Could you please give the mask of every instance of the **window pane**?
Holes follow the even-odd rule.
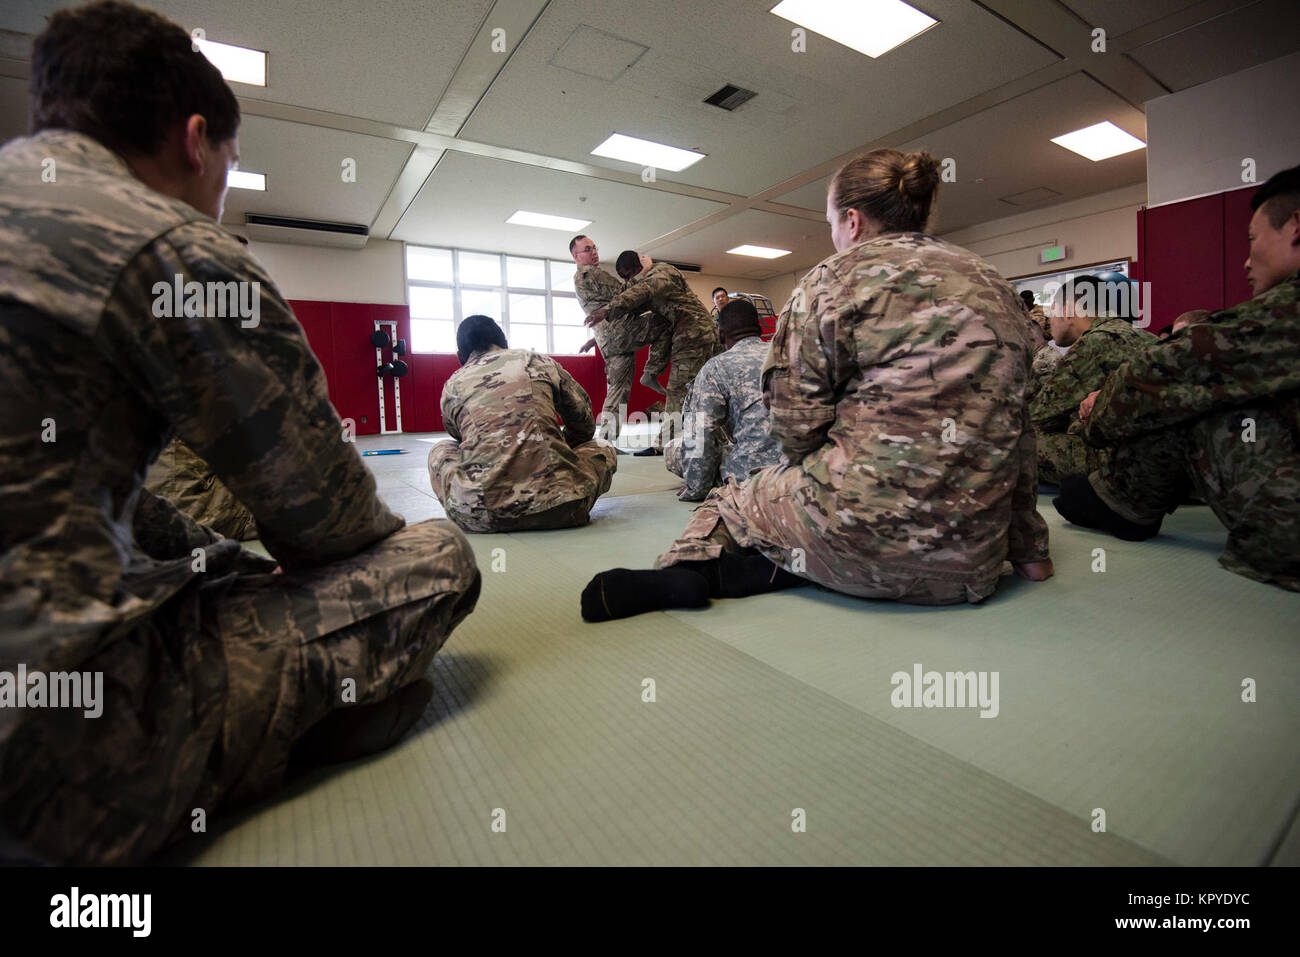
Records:
[[[419,319],[413,318],[411,322],[411,353],[456,353],[454,323],[448,320]]]
[[[557,326],[553,328],[554,340],[554,354],[561,355],[577,355],[581,346],[591,337],[589,330],[581,326]],[[594,356],[596,354],[594,350],[585,354]]]
[[[501,285],[500,256],[466,252],[459,252],[459,280],[460,284],[495,286]]]
[[[582,325],[585,319],[585,315],[577,299],[557,296],[552,298],[553,320],[557,327],[562,326]]]
[[[552,291],[574,292],[573,280],[576,269],[576,264],[569,262],[550,261]]]
[[[478,314],[485,315],[501,323],[501,300],[499,291],[484,291],[462,290],[460,294],[461,300],[461,315],[462,319]]]
[[[413,246],[406,246],[408,279],[445,282],[452,283],[452,255],[450,250]]]
[[[546,327],[542,325],[518,324],[512,322],[508,340],[510,347],[514,349],[527,349],[541,353],[547,353],[547,344]]]
[[[512,287],[519,287],[541,289],[545,289],[545,260],[507,257],[507,284]]]
[[[512,328],[518,323],[546,325],[546,297],[542,295],[533,295],[509,293],[510,323]]]
[[[453,316],[452,307],[452,294],[450,289],[408,286],[411,314],[412,318],[437,319],[451,320]]]

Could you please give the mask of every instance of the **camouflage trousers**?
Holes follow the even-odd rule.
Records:
[[[461,469],[459,445],[455,441],[439,442],[430,451],[428,464],[432,488],[450,518],[465,531],[475,533],[491,533],[554,529],[580,526],[589,523],[589,512],[599,497],[609,490],[617,464],[617,454],[613,446],[605,442],[593,440],[572,448],[585,479],[574,490],[576,497],[541,509],[523,510],[512,508],[507,512],[495,511],[485,506],[479,496],[472,501],[461,501],[452,491]]]
[[[201,811],[208,830],[222,810],[273,792],[283,781],[293,744],[309,729],[338,708],[377,702],[426,674],[437,651],[477,602],[480,578],[469,543],[449,522],[431,521],[405,527],[360,553],[319,568],[283,573],[202,575],[144,618],[131,623],[75,670],[104,673],[102,713],[96,720],[66,709],[33,710],[12,733],[0,758],[0,827],[10,855],[16,844],[23,859],[76,864],[125,864],[139,862],[192,831]]]
[[[670,473],[679,477],[684,477],[683,447],[684,437],[679,434],[663,445],[664,466]]]
[[[707,361],[722,351],[720,343],[714,338],[703,342],[693,342],[673,350],[663,420],[664,426],[660,431],[657,444],[661,449],[673,438],[680,435],[682,427],[681,413],[690,388],[700,370]]]
[[[716,559],[725,551],[740,552],[753,549],[785,569],[835,591],[859,597],[902,601],[909,604],[938,605],[981,601],[996,590],[997,578],[970,584],[920,576],[908,570],[871,567],[866,562],[833,551],[802,503],[799,488],[806,479],[797,467],[779,466],[757,470],[743,484],[729,478],[693,512],[680,539],[656,563],[661,568],[681,562]]]
[[[179,439],[175,439],[162,453],[146,475],[146,488],[158,496],[168,500],[197,523],[207,526],[225,537],[238,541],[254,539],[259,535],[251,513],[211,471],[207,464]]]
[[[1275,405],[1246,406],[1205,416],[1184,428],[1170,429],[1144,436],[1116,448],[1110,462],[1088,476],[1099,497],[1116,513],[1139,524],[1153,524],[1187,500],[1188,491],[1195,491],[1228,529],[1228,541],[1219,561],[1224,568],[1257,581],[1272,582],[1294,591],[1300,591],[1300,408],[1300,400],[1294,399]]]
[[[605,320],[594,328],[605,367],[606,393],[598,419],[598,436],[612,441],[618,436],[621,426],[620,415],[630,403],[635,377],[636,354],[644,345],[650,347],[644,371],[658,378],[668,366],[671,353],[672,329],[668,323],[652,313],[644,313],[639,316]]]
[[[1038,478],[1040,482],[1059,485],[1061,476],[1072,474],[1087,475],[1105,465],[1111,455],[1109,450],[1095,448],[1086,444],[1080,435],[1069,433],[1051,433],[1037,432]]]

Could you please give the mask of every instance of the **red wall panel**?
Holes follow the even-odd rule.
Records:
[[[326,377],[330,400],[337,405],[334,390],[335,374],[333,368],[333,334],[331,316],[331,304],[327,302],[292,300],[289,304],[305,333],[310,347],[321,364]]]
[[[335,381],[334,385],[335,405],[341,417],[355,419],[357,434],[379,434],[379,412],[376,373],[375,348],[368,339],[374,330],[372,308],[370,304],[340,303],[331,303],[333,332]]]
[[[1224,206],[1222,194],[1146,209],[1143,236],[1145,246],[1141,254],[1144,280],[1150,284],[1151,331],[1158,331],[1171,324],[1180,313],[1194,309],[1221,309],[1224,301],[1223,241],[1224,233]]]
[[[1235,305],[1252,297],[1252,292],[1245,276],[1244,264],[1249,248],[1247,234],[1252,212],[1249,204],[1257,188],[1253,186],[1223,194],[1224,206],[1223,229],[1223,246],[1224,308]]]

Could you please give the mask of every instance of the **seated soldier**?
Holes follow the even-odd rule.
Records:
[[[458,357],[462,365],[445,383],[441,404],[444,427],[453,440],[435,444],[427,458],[431,484],[449,517],[467,532],[499,532],[584,526],[597,497],[609,489],[617,460],[612,444],[594,439],[595,423],[589,397],[568,372],[549,356],[509,347],[503,332],[493,319],[477,314],[464,320],[457,331]]]
[[[1032,397],[1029,408],[1037,439],[1039,482],[1058,484],[1061,474],[1090,473],[1105,460],[1108,451],[1087,445],[1080,436],[1082,425],[1076,414],[1080,402],[1138,349],[1157,340],[1152,334],[1134,327],[1128,320],[1103,314],[1103,307],[1116,300],[1107,285],[1093,276],[1077,276],[1060,287],[1052,303],[1051,326],[1054,343],[1069,348]]]
[[[771,430],[788,462],[759,470],[741,484],[729,480],[693,512],[684,533],[652,571],[615,569],[595,575],[581,596],[583,618],[595,622],[670,607],[699,607],[714,597],[739,597],[812,582],[851,595],[921,604],[977,603],[995,592],[1005,562],[1033,581],[1051,576],[1046,524],[1036,510],[1036,457],[1024,396],[1030,363],[1030,335],[1016,294],[991,266],[968,251],[922,233],[939,181],[939,162],[929,155],[881,149],[857,157],[832,177],[826,212],[836,253],[811,270],[797,286],[777,325],[761,380],[771,415]]]
[[[159,456],[146,475],[145,486],[151,493],[168,501],[196,523],[206,526],[224,537],[239,541],[244,541],[257,538],[256,524],[252,514],[215,475],[207,464],[201,459],[178,437]]]
[[[752,470],[781,462],[780,448],[771,437],[760,382],[762,367],[767,354],[767,343],[762,340],[758,313],[751,301],[740,299],[726,304],[719,313],[726,352],[707,361],[691,386],[683,408],[683,434],[665,445],[665,466],[686,481],[678,499],[686,501],[702,501],[711,489],[729,479],[744,481]]]
[[[377,496],[374,477],[346,436],[304,333],[272,280],[234,237],[219,225],[229,173],[238,157],[239,102],[184,29],[152,11],[111,0],[53,13],[31,48],[31,135],[0,148],[0,203],[7,243],[0,287],[0,672],[79,672],[103,683],[92,713],[76,707],[0,708],[0,858],[83,864],[136,863],[189,832],[194,808],[213,814],[277,789],[291,764],[353,758],[389,745],[416,724],[433,690],[425,675],[450,632],[474,607],[481,582],[468,541],[447,521],[406,524]],[[179,436],[251,511],[273,560],[264,559],[196,524],[143,487],[143,474],[172,436]],[[241,290],[237,316],[215,302],[214,288]],[[208,288],[177,310],[168,289]],[[41,169],[57,169],[57,186],[42,181]]]
[[[1194,489],[1229,530],[1221,565],[1239,575],[1300,591],[1300,367],[1300,166],[1272,176],[1253,196],[1246,272],[1255,297],[1139,351],[1081,403],[1078,414],[1086,421],[1083,436],[1090,444],[1116,447],[1109,462],[1087,476],[1065,476],[1054,505],[1068,521],[1137,542],[1158,534],[1163,519]]]

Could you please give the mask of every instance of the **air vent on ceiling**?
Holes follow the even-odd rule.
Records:
[[[703,101],[708,104],[717,106],[725,110],[732,111],[757,95],[754,91],[727,84]]]
[[[362,225],[324,222],[251,213],[246,213],[245,222],[250,239],[258,241],[293,243],[358,249],[365,245],[369,234],[369,227]]]
[[[701,266],[697,264],[693,264],[674,261],[663,260],[682,272],[693,272],[698,273],[702,271]]]
[[[1037,187],[1031,189],[1001,197],[999,201],[1015,206],[1026,206],[1039,204],[1060,197],[1061,193],[1046,187]]]

